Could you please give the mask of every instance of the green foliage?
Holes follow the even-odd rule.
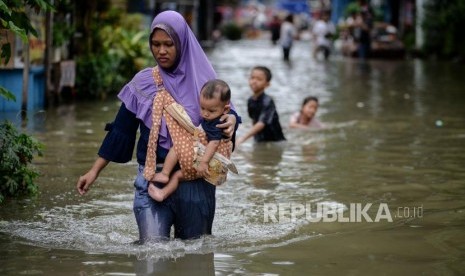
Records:
[[[61,46],[66,42],[70,40],[74,34],[75,30],[76,29],[72,26],[68,26],[67,24],[54,24],[53,27],[53,41],[52,45],[56,47],[60,47]]]
[[[413,51],[415,47],[415,31],[414,33],[413,29],[407,29],[404,34],[402,38],[406,51],[409,52]]]
[[[463,26],[465,26],[465,1],[461,0],[429,0],[425,6],[425,15],[422,24],[425,31],[424,43],[424,51],[428,54],[432,54],[442,58],[465,58],[465,37],[462,32]]]
[[[382,8],[374,8],[373,11],[374,21],[384,21],[384,16]]]
[[[116,91],[122,82],[121,78],[115,71],[119,64],[120,60],[113,55],[106,53],[97,55],[90,54],[85,56],[78,57],[76,61],[77,62],[76,83],[78,83],[78,93],[89,98],[105,98],[108,92]]]
[[[355,1],[350,3],[345,7],[344,12],[344,18],[348,18],[349,16],[357,14],[362,12],[362,9],[359,3],[360,2]],[[376,21],[383,21],[383,12],[382,8],[372,8],[371,10],[373,14],[373,20]]]
[[[93,49],[90,54],[85,55],[77,59],[77,77],[76,81],[79,94],[91,98],[103,98],[109,93],[116,92],[142,68],[149,66],[150,62],[154,62],[149,48],[148,29],[142,29],[143,23],[143,19],[141,15],[136,14],[126,15],[111,9],[106,15],[106,23],[98,22],[90,28],[96,30],[94,42],[99,41],[101,43],[95,43]]]
[[[6,65],[8,62],[11,56],[11,47],[10,43],[6,43],[1,45],[1,50],[0,59],[4,60]]]
[[[13,125],[9,122],[5,121],[0,126],[0,203],[7,197],[17,196],[21,194],[32,194],[36,193],[38,188],[33,180],[40,174],[34,169],[30,165],[35,154],[42,155],[42,144],[37,141],[31,136],[19,133]],[[31,34],[37,37],[37,32],[33,27],[30,20],[27,15],[25,6],[37,13],[44,11],[54,10],[50,0],[0,0],[0,28],[12,31],[26,43],[28,42],[28,35]],[[9,62],[11,55],[11,46],[9,41],[5,40],[0,43],[1,49],[0,59],[6,64]],[[14,95],[4,87],[0,86],[0,96],[8,100],[16,100]]]
[[[126,18],[121,24],[125,21],[132,22],[140,22],[136,24],[128,24],[116,26],[111,26],[107,25],[100,30],[100,35],[103,41],[102,47],[103,51],[113,56],[120,61],[117,73],[127,80],[144,67],[148,66],[150,61],[154,61],[148,46],[149,37],[149,33],[147,29],[141,29],[142,23],[142,16],[135,14],[127,15]]]
[[[39,187],[34,183],[34,179],[39,176],[39,173],[30,165],[35,155],[42,156],[42,151],[43,145],[32,137],[23,133],[19,133],[17,129],[9,122],[5,121],[0,126],[0,203],[7,197],[13,197],[21,195],[26,195],[35,194]]]
[[[0,0],[0,27],[10,30],[20,37],[25,43],[28,42],[28,34],[33,34],[31,35],[37,36],[37,32],[31,24],[24,7],[29,7],[37,13],[48,10],[53,10],[53,6],[49,0]],[[5,59],[5,64],[9,62],[10,55],[7,55]],[[5,43],[8,48],[10,48],[10,43]],[[2,58],[4,53],[2,44]]]
[[[7,100],[10,101],[8,100],[16,101],[16,98],[14,94],[10,91],[9,91],[3,87],[1,85],[0,88],[0,96],[1,96]]]
[[[20,37],[25,43],[28,42],[28,33],[37,36],[37,32],[33,27],[25,11],[26,6],[38,13],[41,11],[54,10],[50,0],[0,0],[0,29],[10,30]],[[1,51],[0,58],[6,65],[9,61],[11,56],[11,46],[9,41],[0,42]],[[8,100],[16,100],[14,95],[4,87],[0,86],[0,96]]]
[[[237,40],[241,39],[242,35],[242,30],[237,24],[233,23],[227,23],[229,24],[225,24],[222,28],[222,32],[223,36],[230,40]]]
[[[361,8],[358,2],[350,2],[346,7],[344,11],[344,15],[346,18],[353,14],[356,14],[361,12]]]
[[[60,0],[54,2],[55,8],[56,10],[53,16],[53,20],[54,22],[52,32],[52,45],[55,47],[59,47],[71,40],[74,35],[75,31],[75,27],[74,22],[66,18],[74,13],[74,9],[75,1],[71,0]]]

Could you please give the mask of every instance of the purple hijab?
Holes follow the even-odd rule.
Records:
[[[177,102],[183,106],[194,124],[198,126],[201,118],[200,115],[199,96],[201,88],[206,81],[216,78],[216,74],[195,36],[183,17],[178,13],[174,11],[166,11],[157,15],[154,19],[151,25],[151,36],[156,28],[166,31],[175,43],[177,52],[177,63],[174,68],[168,71],[160,67],[159,68],[165,87]],[[133,79],[126,85],[123,88],[118,95],[119,99],[126,105],[127,109],[136,114],[136,117],[142,120],[145,126],[151,129],[152,123],[152,103],[157,91],[152,74],[152,68],[146,68],[137,73]],[[170,148],[172,144],[170,139],[164,118],[161,123],[159,142],[164,148]]]

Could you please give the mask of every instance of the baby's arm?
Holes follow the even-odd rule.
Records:
[[[206,147],[204,155],[203,155],[197,168],[198,173],[204,178],[209,176],[208,167],[208,165],[211,159],[214,155],[220,143],[220,140],[210,140]]]

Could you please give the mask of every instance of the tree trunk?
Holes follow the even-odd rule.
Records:
[[[46,24],[45,26],[46,32],[45,42],[46,44],[44,61],[45,73],[45,107],[52,106],[56,103],[54,99],[57,99],[57,95],[58,91],[55,90],[52,80],[52,53],[53,49],[52,45],[53,37],[53,13],[50,11],[46,11]]]
[[[23,48],[23,52],[24,64],[23,73],[22,94],[22,98],[21,117],[24,124],[27,117],[28,96],[29,80],[30,58],[29,43],[24,43]]]

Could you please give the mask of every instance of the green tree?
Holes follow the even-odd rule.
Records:
[[[34,194],[37,192],[38,188],[34,181],[34,179],[40,174],[29,164],[32,162],[34,155],[38,154],[40,157],[42,154],[42,149],[43,145],[31,136],[21,133],[9,122],[5,121],[0,126],[0,203],[3,202],[4,198],[20,195]]]
[[[28,41],[28,35],[31,34],[37,37],[37,32],[31,24],[31,22],[27,14],[26,9],[29,9],[37,13],[54,9],[50,1],[51,0],[0,0],[0,29],[9,30],[18,35],[26,44]],[[1,51],[0,58],[4,64],[7,64],[11,56],[11,45],[9,41],[0,42]],[[0,85],[0,96],[1,96],[8,100],[15,100],[15,96],[9,91]]]
[[[38,189],[33,180],[40,174],[30,165],[35,154],[42,155],[42,144],[33,137],[19,132],[10,122],[6,121],[0,124],[0,203],[7,197],[23,194],[34,194]],[[29,9],[37,13],[44,11],[52,10],[53,8],[49,0],[0,0],[0,30],[9,30],[21,38],[27,44],[29,33],[37,37],[37,33],[31,23],[26,11]],[[7,40],[0,42],[1,53],[0,59],[4,64],[8,63],[11,56],[11,43]],[[13,94],[5,88],[0,86],[0,96],[8,100],[16,100]]]
[[[454,58],[465,59],[465,37],[462,32],[463,28],[465,25],[465,1],[461,0],[429,0],[425,5],[425,18],[422,23],[425,31],[425,40],[424,49],[426,53],[430,55],[432,54],[442,58]]]
[[[119,7],[113,7],[102,5],[94,7],[95,12],[83,17],[84,18],[92,17],[87,24],[82,24],[84,21],[78,24],[78,30],[83,33],[88,33],[89,35],[81,39],[80,43],[82,46],[81,50],[76,57],[77,66],[76,79],[76,85],[78,92],[79,98],[104,98],[109,94],[119,91],[124,84],[143,68],[153,64],[153,57],[148,46],[149,34],[144,24],[144,17],[140,14],[128,14]]]

